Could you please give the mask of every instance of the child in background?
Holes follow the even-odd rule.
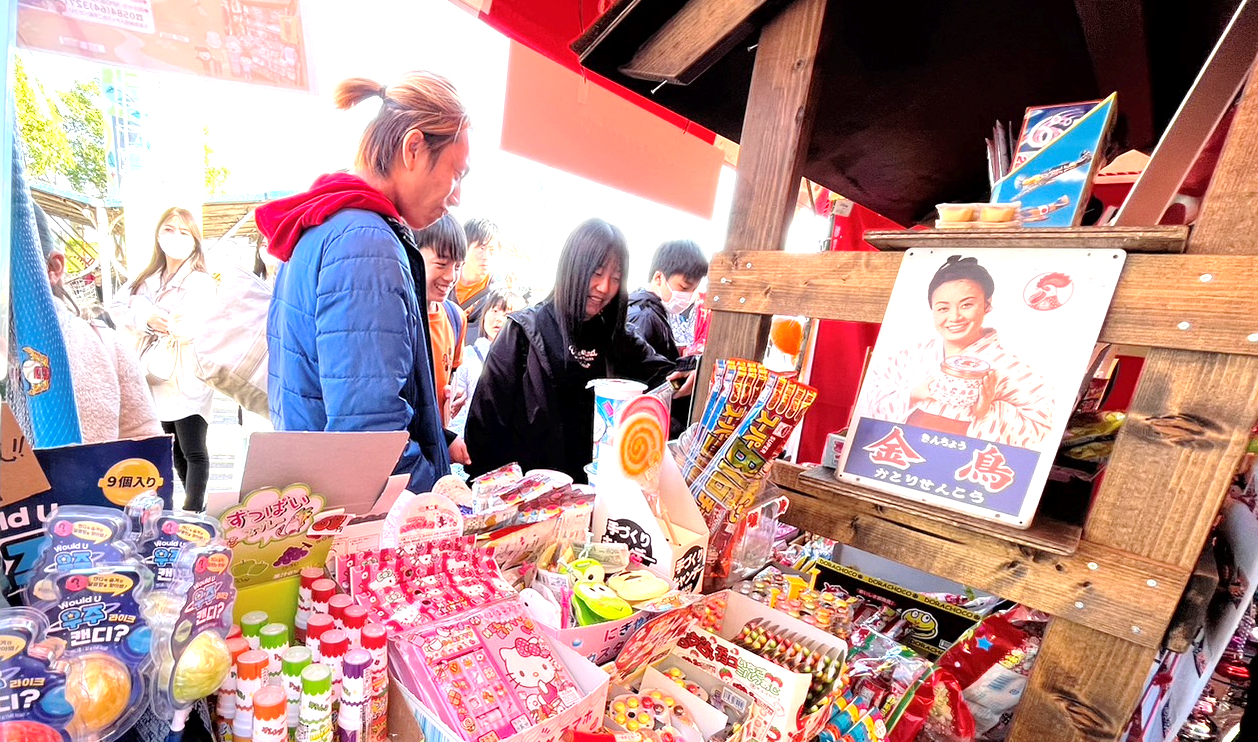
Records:
[[[524,309],[527,305],[523,297],[504,288],[492,289],[484,299],[481,326],[481,336],[463,350],[463,363],[457,370],[452,387],[455,394],[463,396],[466,400],[462,410],[456,413],[449,428],[459,436],[463,435],[471,400],[483,369],[485,358],[493,341],[499,333],[506,321],[507,315]]]
[[[449,296],[458,279],[467,251],[467,241],[461,225],[447,213],[431,226],[415,232],[415,240],[424,261],[426,280],[426,297],[438,407],[443,425],[448,426],[452,418],[461,411],[466,401],[466,395],[452,393],[451,382],[454,372],[461,364],[467,324],[466,315]],[[452,458],[456,448],[464,445],[457,437],[452,442]]]
[[[630,294],[627,319],[633,331],[657,353],[676,364],[681,356],[670,322],[670,315],[679,315],[692,305],[699,283],[708,275],[709,263],[698,244],[690,240],[676,240],[663,243],[658,247],[651,261],[649,285]],[[676,438],[688,424],[695,373],[694,367],[690,365],[685,381],[674,396],[671,414],[670,437]]]

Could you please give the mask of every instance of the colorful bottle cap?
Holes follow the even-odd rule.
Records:
[[[310,617],[307,626],[306,635],[307,647],[312,642],[318,642],[322,634],[335,628],[333,618],[327,614],[315,614]]]
[[[343,661],[343,677],[347,679],[353,678],[358,679],[365,678],[370,668],[372,661],[372,657],[369,651],[362,649],[351,649],[345,655]]]
[[[305,567],[300,572],[300,588],[312,589],[315,582],[318,580],[327,578],[324,569],[317,567]]]
[[[250,650],[248,643],[243,637],[235,637],[227,639],[227,646],[234,664],[242,653]]]
[[[345,632],[338,629],[333,629],[323,633],[320,637],[320,655],[325,660],[338,659],[343,658],[345,654],[349,651],[348,641],[348,637]]]
[[[269,621],[268,615],[262,611],[252,611],[241,617],[240,623],[242,635],[249,643],[251,649],[258,649],[260,645],[260,634],[261,630]]]
[[[254,703],[254,717],[256,722],[285,719],[287,715],[287,696],[283,688],[268,684],[256,692],[253,697]]]
[[[328,601],[328,612],[337,623],[338,627],[343,626],[343,613],[346,608],[355,604],[353,598],[344,594],[337,594],[330,597]]]
[[[370,650],[377,650],[387,648],[387,632],[385,628],[378,624],[369,623],[361,630],[361,641],[363,649]]]
[[[312,663],[312,654],[309,648],[301,646],[294,646],[285,650],[282,656],[282,671],[283,675],[291,677],[300,677],[301,672],[304,668]]]
[[[265,651],[251,649],[241,654],[236,660],[236,664],[238,681],[244,681],[265,680],[269,661],[269,657]]]
[[[264,626],[260,632],[260,647],[263,649],[282,650],[288,646],[289,642],[289,632],[288,628],[285,624],[275,623],[271,623]]]
[[[342,622],[347,630],[361,630],[367,625],[369,614],[365,607],[356,604],[346,607],[342,613]]]
[[[313,664],[306,667],[301,673],[303,696],[312,696],[331,693],[332,681],[332,672],[327,666],[319,664]]]
[[[319,578],[311,585],[312,597],[313,603],[326,607],[330,600],[337,592],[337,586],[334,581],[326,578]]]

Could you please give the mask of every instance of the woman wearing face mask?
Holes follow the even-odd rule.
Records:
[[[175,359],[174,370],[167,379],[148,373],[149,385],[162,428],[174,437],[174,465],[186,492],[185,509],[202,511],[209,474],[209,459],[206,443],[209,422],[212,411],[213,390],[197,377],[195,356],[191,353],[190,342],[201,314],[215,301],[216,283],[206,268],[199,227],[193,214],[185,209],[173,207],[164,212],[158,222],[152,260],[116,297],[111,313],[118,325],[138,338],[142,365],[146,369],[166,364],[154,360],[154,354],[172,353]]]
[[[696,289],[708,273],[709,264],[698,244],[690,240],[675,240],[661,244],[652,257],[649,285],[630,294],[627,319],[634,332],[660,355],[676,364],[680,359],[679,344],[674,334],[670,317],[681,314],[693,303]],[[671,413],[670,437],[678,437],[688,423],[695,373],[692,368],[674,396]]]
[[[598,218],[580,224],[567,240],[560,255],[554,291],[539,305],[511,315],[489,350],[475,395],[471,399],[465,437],[472,464],[467,470],[472,476],[517,461],[523,469],[546,468],[560,470],[580,481],[585,480],[584,467],[592,458],[594,396],[587,383],[599,378],[626,378],[654,386],[663,382],[675,366],[627,329],[625,316],[628,301],[621,277],[628,260],[628,247],[621,230]]]

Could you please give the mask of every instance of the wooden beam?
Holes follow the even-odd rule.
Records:
[[[652,81],[689,84],[718,61],[736,45],[749,37],[757,29],[753,19],[769,8],[780,4],[780,0],[690,0],[640,48],[629,63],[619,68],[620,72],[630,77]]]
[[[1106,634],[1156,648],[1170,622],[1189,571],[1082,541],[1071,554],[1054,554],[961,525],[932,520],[898,508],[879,505],[858,487],[834,484],[826,486],[797,467],[777,461],[774,466],[774,482],[792,491],[785,521],[800,528],[904,564],[972,586],[1085,625]]]
[[[1015,723],[1008,739],[1012,742],[1105,742],[1118,739],[1127,726],[1132,712],[1142,692],[1156,654],[1156,648],[1132,643],[1063,619],[1055,618],[1049,624],[1032,673],[1015,716]]]
[[[1213,548],[1207,544],[1190,577],[1188,584],[1168,630],[1164,643],[1170,651],[1180,653],[1186,652],[1206,621],[1209,605],[1215,595],[1220,579]]]
[[[1224,499],[1258,413],[1258,357],[1157,349],[1147,356],[1138,386],[1083,532],[1085,541],[1145,557],[1160,563],[1192,570]],[[1051,729],[1054,740],[1116,740],[1138,700],[1153,658],[1151,652],[1117,644],[1114,638],[1059,619],[1053,619],[1009,737],[1009,742],[1038,742]],[[1253,194],[1258,193],[1258,175],[1251,163],[1258,146],[1258,85],[1249,85],[1243,94],[1185,258],[1213,255],[1258,255],[1257,219],[1252,213]]]
[[[1101,341],[1131,345],[1258,355],[1258,273],[1258,258],[1220,255],[1157,255],[1129,254],[1100,337]],[[841,252],[790,254],[776,252],[719,253],[712,262],[709,277],[709,306],[728,312],[753,315],[784,314],[860,322],[881,322],[903,256],[898,253]]]
[[[815,62],[823,43],[826,0],[795,0],[761,30],[742,135],[738,173],[725,251],[782,250],[794,208],[817,101]],[[717,311],[713,314],[706,350],[699,371],[699,379],[709,379],[715,358],[763,358],[766,346],[770,318],[739,315]],[[693,409],[695,420],[701,415],[707,395],[707,384],[699,384]]]
[[[1094,227],[997,229],[993,228],[867,231],[864,236],[866,242],[883,250],[901,251],[917,247],[943,249],[950,247],[1067,247],[1079,249],[1123,249],[1129,252],[1154,253],[1182,253],[1186,248],[1189,228],[1185,226],[1156,226],[1152,227]]]

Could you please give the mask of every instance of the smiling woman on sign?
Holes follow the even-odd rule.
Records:
[[[541,304],[509,316],[503,329],[489,350],[475,395],[471,400],[465,438],[472,463],[468,473],[477,474],[517,461],[525,470],[539,468],[558,469],[584,482],[583,468],[592,458],[594,395],[586,384],[600,378],[626,378],[653,386],[663,382],[674,366],[626,328],[627,293],[622,276],[628,261],[628,247],[620,229],[600,219],[590,219],[576,228],[563,246],[553,293]]]
[[[1052,390],[1040,374],[1001,346],[996,330],[983,324],[991,309],[996,286],[989,272],[972,257],[951,256],[936,272],[926,292],[937,336],[893,355],[888,363],[871,365],[867,383],[872,389],[869,416],[892,422],[901,422],[923,428],[1029,448],[1041,442],[1051,426],[1053,409]]]

